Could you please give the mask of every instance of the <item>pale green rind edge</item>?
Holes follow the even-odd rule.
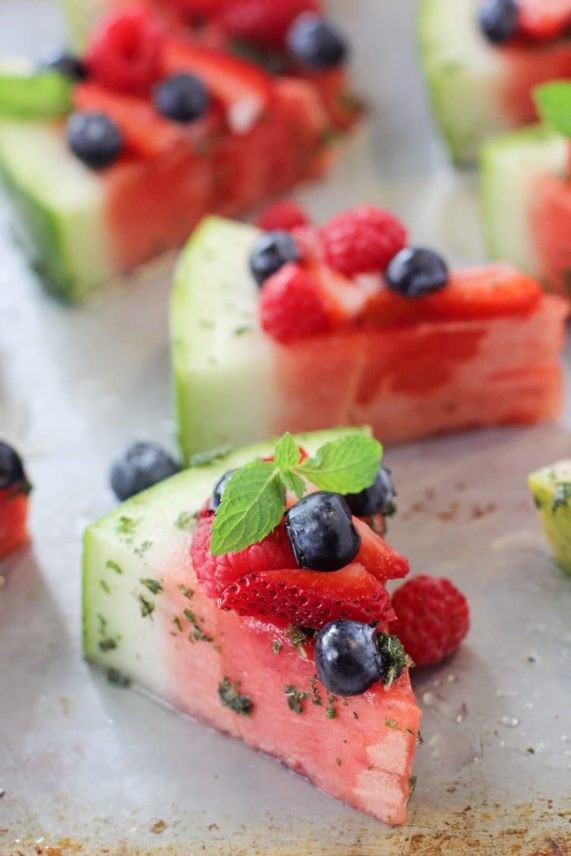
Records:
[[[552,507],[556,486],[562,482],[571,482],[571,460],[559,462],[541,469],[531,474],[528,481],[530,490],[547,538],[558,564],[567,575],[571,576],[571,500],[567,501],[566,505],[558,507],[554,512]]]

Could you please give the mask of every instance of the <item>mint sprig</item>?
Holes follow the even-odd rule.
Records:
[[[351,434],[322,446],[313,457],[300,462],[300,450],[291,434],[287,433],[277,443],[273,461],[256,461],[236,470],[226,485],[221,503],[216,512],[212,532],[211,553],[217,555],[242,550],[266,537],[279,525],[285,511],[286,489],[292,491],[298,500],[304,497],[309,483],[323,490],[342,494],[357,493],[369,487],[374,481],[378,472],[382,456],[382,445],[372,438],[361,434]]]
[[[554,81],[537,87],[534,91],[534,97],[541,119],[556,131],[564,136],[571,138],[571,81]]]

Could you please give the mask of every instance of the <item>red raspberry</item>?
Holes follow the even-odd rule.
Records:
[[[222,556],[213,556],[210,551],[212,527],[214,516],[210,514],[199,517],[193,537],[191,547],[191,557],[197,577],[203,585],[209,597],[216,598],[230,585],[245,575],[250,573],[295,566],[295,560],[283,524],[262,541],[239,552],[226,554]]]
[[[279,201],[265,208],[257,221],[257,226],[264,231],[291,231],[296,228],[308,225],[309,220],[304,210],[298,205],[291,201]]]
[[[360,206],[348,212],[343,213],[333,219],[322,230],[326,261],[335,270],[349,277],[365,273],[384,272],[392,258],[406,246],[408,236],[404,226],[392,214],[372,206]]]
[[[130,9],[106,19],[94,32],[86,57],[86,63],[90,76],[101,85],[110,89],[131,93],[145,93],[154,82],[159,78],[161,71],[160,63],[161,33],[153,18],[143,10]]]
[[[468,633],[470,622],[469,606],[465,597],[449,580],[422,575],[414,578],[405,584],[394,593],[392,601],[398,619],[391,631],[400,638],[407,652],[418,666],[434,665],[455,651]]]
[[[304,12],[316,12],[320,10],[318,0],[228,0],[216,20],[219,25],[229,36],[247,41],[254,42],[267,47],[279,48],[283,47],[288,29],[295,19]]]
[[[289,263],[284,266],[264,283],[260,304],[260,316],[262,329],[280,343],[289,344],[299,339],[326,332],[330,328],[330,324],[325,305],[317,286],[309,275],[297,265]]]

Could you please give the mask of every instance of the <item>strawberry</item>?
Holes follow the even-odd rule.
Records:
[[[256,225],[264,231],[290,231],[308,225],[309,220],[304,210],[296,203],[292,201],[282,200],[274,203],[266,207],[258,218]]]
[[[27,527],[28,507],[29,501],[27,491],[19,491],[12,488],[0,490],[0,561],[6,557],[28,541]]]
[[[303,12],[317,12],[321,10],[317,0],[227,0],[216,17],[217,23],[226,34],[233,38],[256,43],[265,47],[282,48],[289,28],[295,19]]]
[[[314,280],[298,265],[291,263],[285,265],[265,282],[262,291],[260,303],[260,317],[262,330],[282,344],[288,344],[301,339],[326,332],[331,327],[326,305]]]
[[[518,32],[524,36],[537,41],[547,41],[556,39],[567,31],[571,25],[571,2],[567,0],[518,0]]]
[[[336,271],[346,276],[351,277],[366,273],[379,273],[385,270],[392,258],[407,244],[407,233],[402,224],[389,212],[367,205],[363,205],[341,214],[330,221],[322,230],[322,237],[327,263]]]
[[[291,624],[318,629],[336,618],[378,623],[384,629],[392,619],[394,615],[388,594],[383,584],[377,580],[359,563],[353,563],[338,571],[327,573],[294,569],[254,572],[242,577],[224,591],[218,601],[218,606],[223,609],[235,611],[240,615],[266,620],[286,626]]]
[[[391,579],[397,579],[404,578],[410,571],[408,560],[396,552],[386,541],[373,531],[369,525],[359,518],[353,517],[353,523],[361,538],[361,548],[355,560],[364,566],[368,572],[381,582]]]

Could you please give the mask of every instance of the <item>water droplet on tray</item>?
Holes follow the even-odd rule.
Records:
[[[511,728],[515,728],[519,726],[520,721],[517,717],[513,716],[509,716],[505,715],[499,719],[499,724],[505,727]]]

